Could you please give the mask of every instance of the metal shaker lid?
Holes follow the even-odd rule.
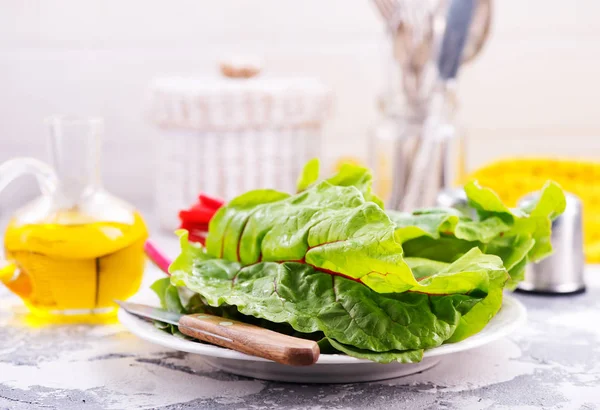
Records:
[[[553,221],[552,228],[551,242],[553,249],[553,253],[542,261],[535,263],[529,263],[526,269],[524,281],[517,286],[519,291],[546,294],[571,294],[585,291],[584,274],[584,260],[582,222],[582,204],[578,197],[569,193],[565,193],[566,199],[566,207],[564,213]],[[522,199],[518,204],[522,206],[536,199],[539,194],[532,194]]]
[[[436,206],[444,208],[454,208],[460,211],[465,215],[472,218],[476,218],[476,211],[468,205],[468,199],[465,192],[463,188],[450,188],[444,190],[439,193],[436,199]]]
[[[466,194],[463,188],[451,188],[443,190],[439,193],[436,200],[437,206],[451,208],[467,205],[468,201]]]

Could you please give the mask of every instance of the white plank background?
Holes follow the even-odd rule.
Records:
[[[262,55],[268,71],[282,75],[303,74],[317,76],[333,88],[335,95],[334,115],[327,127],[324,157],[332,159],[344,154],[365,157],[369,133],[377,119],[375,99],[383,84],[385,46],[383,28],[371,3],[366,0],[270,0],[254,1],[232,0],[125,0],[0,0],[0,160],[23,154],[44,157],[46,131],[41,119],[52,113],[96,114],[106,118],[106,133],[103,164],[106,185],[112,191],[147,209],[152,204],[154,154],[151,141],[157,134],[144,116],[146,86],[157,74],[205,74],[215,70],[220,57],[242,52]],[[495,158],[515,154],[547,154],[595,158],[600,152],[600,113],[598,108],[600,61],[600,3],[596,0],[496,0],[491,39],[477,60],[463,70],[460,78],[461,118],[468,141],[468,164],[471,169]],[[36,194],[30,180],[13,186],[0,197],[0,210],[14,207]]]

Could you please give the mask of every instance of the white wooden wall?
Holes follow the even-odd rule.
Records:
[[[97,114],[106,118],[104,168],[105,182],[110,190],[147,209],[152,202],[154,150],[149,142],[156,134],[144,117],[145,87],[156,74],[205,74],[215,70],[219,58],[237,53],[262,55],[268,70],[276,74],[312,74],[330,85],[335,93],[335,113],[327,128],[325,156],[331,159],[350,154],[362,157],[366,154],[368,132],[377,120],[375,100],[383,85],[385,43],[382,25],[372,4],[366,0],[267,0],[255,1],[233,0],[56,0],[50,1],[0,0],[0,160],[23,154],[43,157],[46,132],[41,119],[52,113]],[[461,72],[461,117],[468,136],[468,162],[470,169],[497,157],[513,154],[555,154],[592,157],[600,154],[600,109],[598,104],[600,63],[600,3],[596,0],[496,0],[492,37],[480,57]],[[0,197],[0,207],[9,208],[35,194],[30,183],[21,183]]]

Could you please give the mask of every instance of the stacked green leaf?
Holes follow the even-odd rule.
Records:
[[[205,249],[189,243],[185,232],[180,233],[182,252],[170,267],[170,283],[163,281],[154,286],[165,307],[182,312],[208,312],[224,315],[299,336],[321,339],[321,347],[380,362],[413,362],[421,360],[423,350],[463,339],[481,330],[502,306],[502,290],[507,282],[516,284],[528,260],[537,260],[550,252],[551,221],[564,210],[564,194],[555,184],[547,185],[536,203],[526,209],[508,210],[493,192],[474,184],[465,187],[470,205],[479,215],[474,220],[453,209],[433,209],[407,213],[385,212],[379,199],[371,193],[371,175],[365,168],[347,165],[334,177],[318,183],[318,163],[310,161],[299,180],[299,194],[292,195],[271,190],[255,190],[239,196],[218,211],[211,221]],[[194,295],[182,303],[183,288]]]

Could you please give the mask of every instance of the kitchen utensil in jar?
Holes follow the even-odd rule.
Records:
[[[412,104],[418,105],[424,99],[424,81],[426,77],[426,68],[431,59],[431,54],[435,47],[434,41],[440,36],[435,32],[441,28],[435,24],[438,1],[434,0],[398,0],[396,20],[392,29],[394,48],[394,56],[399,60],[403,67],[403,85],[406,96]]]
[[[373,0],[382,18],[383,18],[390,26],[396,12],[397,5],[397,0]]]
[[[453,82],[440,80],[440,59],[450,61],[447,54],[444,58],[440,48],[455,49],[457,39],[465,44],[463,51],[446,70],[458,69],[459,63],[471,60],[481,49],[487,38],[492,15],[491,0],[477,0],[469,4],[474,7],[470,24],[460,36],[448,36],[446,17],[450,1],[375,0],[381,15],[388,25],[394,57],[389,60],[388,85],[379,102],[384,115],[383,123],[372,133],[370,148],[370,159],[376,175],[374,181],[377,192],[382,196],[388,207],[401,208],[400,200],[405,200],[409,175],[416,179],[417,185],[413,184],[413,191],[403,209],[415,206],[429,206],[440,188],[451,186],[459,180],[464,172],[464,138],[454,123],[455,97]],[[414,24],[424,34],[419,38],[423,41],[415,41]],[[410,173],[416,167],[416,152],[421,152],[418,173]],[[425,139],[424,134],[437,135],[435,139]],[[419,174],[423,175],[423,167],[427,167],[422,181],[417,178]],[[439,128],[433,125],[436,121],[442,123]],[[413,18],[414,14],[422,18]],[[452,37],[452,41],[443,39]]]
[[[402,90],[411,104],[416,105],[422,101],[427,91],[428,68],[433,51],[437,45],[435,40],[439,38],[439,30],[444,27],[439,24],[439,8],[440,2],[436,0],[397,0],[394,4],[394,10],[392,18],[388,20],[388,30],[390,35],[394,60],[398,63],[401,75]],[[392,73],[393,77],[398,73]]]
[[[405,28],[404,26],[410,22],[415,23],[415,20],[403,19],[402,15],[409,15],[413,14],[412,7],[414,6],[421,10],[427,8],[433,11],[433,15],[441,14],[444,1],[440,0],[432,0],[428,1],[418,0],[373,0],[377,8],[380,15],[390,30],[398,31],[399,43],[405,43],[404,39],[400,34]],[[489,36],[493,12],[492,4],[492,0],[476,0],[475,8],[472,25],[470,29],[462,58],[462,62],[468,62],[474,59],[481,50]],[[423,49],[431,47],[423,45]],[[405,52],[399,55],[405,56]]]
[[[100,177],[100,141],[103,130],[103,120],[96,118],[64,117],[52,117],[47,120],[50,130],[49,145],[52,159],[51,166],[32,158],[15,158],[0,165],[0,190],[21,175],[32,174],[37,178],[42,195],[15,213],[9,223],[4,236],[6,262],[0,270],[0,280],[14,293],[18,295],[35,315],[53,319],[69,317],[84,321],[93,321],[114,315],[117,307],[113,299],[131,297],[140,287],[145,261],[143,245],[148,233],[143,218],[133,207],[111,195],[103,189]]]
[[[401,201],[400,208],[406,212],[418,207],[433,205],[437,193],[443,186],[438,178],[436,171],[441,160],[440,155],[444,150],[439,147],[454,131],[446,119],[450,117],[449,112],[453,109],[454,87],[453,81],[456,77],[460,66],[460,62],[474,9],[475,0],[451,0],[448,11],[446,25],[437,63],[439,81],[428,103],[427,113],[423,125],[423,133],[420,140],[420,144],[410,171],[403,197],[392,197],[392,206]],[[427,168],[433,168],[432,172]]]
[[[155,201],[161,227],[172,231],[179,226],[178,212],[194,203],[201,192],[228,200],[251,189],[270,188],[289,192],[294,190],[296,177],[309,159],[320,155],[322,128],[328,116],[331,98],[330,89],[315,78],[299,77],[279,77],[261,73],[249,77],[253,70],[235,66],[236,61],[229,62],[223,76],[198,78],[170,77],[156,78],[150,88],[150,118],[159,129],[157,140],[158,154]],[[245,73],[237,78],[236,73]]]
[[[476,0],[476,4],[472,19],[472,20],[462,58],[462,63],[466,63],[472,61],[481,51],[489,37],[493,12],[492,4],[492,0]]]
[[[435,83],[435,67],[432,63],[437,52],[445,24],[444,20],[447,1],[441,0],[373,0],[387,27],[391,41],[394,59],[398,62],[404,95],[414,104],[418,103],[427,97]],[[461,59],[463,63],[473,60],[483,47],[489,36],[492,17],[492,5],[491,0],[475,0],[472,22],[466,40],[465,48]],[[392,73],[393,77],[398,74]]]
[[[583,236],[582,227],[582,209],[581,202],[578,197],[566,192],[566,207],[564,213],[553,220],[551,240],[553,251],[552,255],[537,263],[533,262],[528,264],[525,273],[525,278],[518,286],[518,291],[555,295],[580,293],[585,291],[584,270]],[[526,206],[537,198],[538,193],[524,197],[519,203],[520,206]]]

